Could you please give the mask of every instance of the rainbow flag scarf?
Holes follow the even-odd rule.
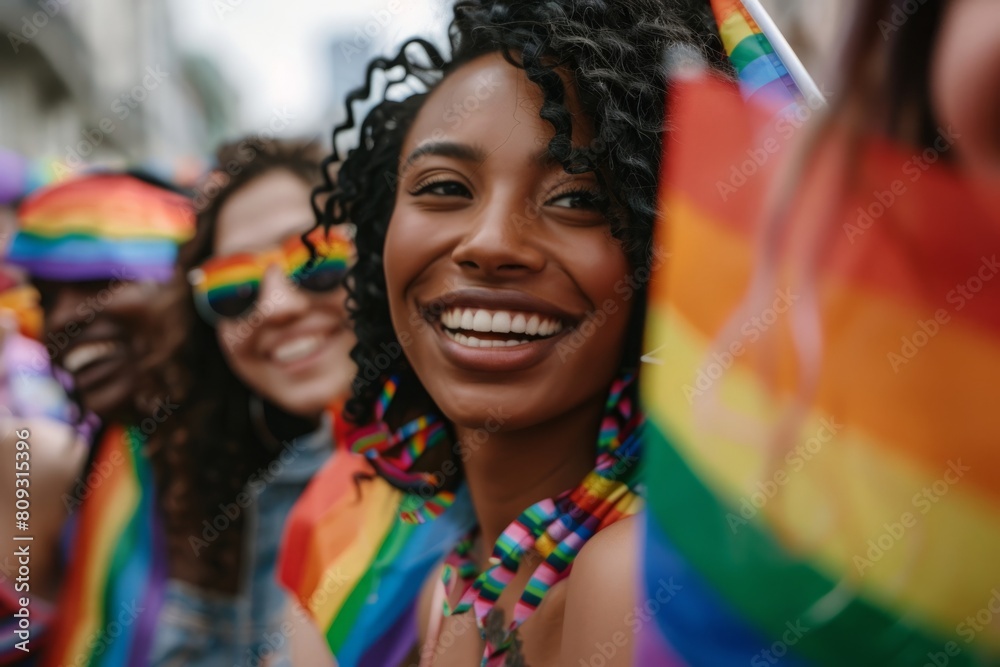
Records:
[[[62,281],[80,281],[106,279],[167,281],[173,275],[178,247],[194,234],[194,216],[192,204],[187,198],[124,175],[99,174],[85,176],[40,190],[26,199],[18,210],[20,227],[11,244],[6,262],[24,267],[34,278]]]
[[[664,164],[661,206],[666,215],[656,242],[671,255],[651,284],[643,388],[647,427],[648,515],[645,526],[643,584],[651,630],[640,633],[635,665],[817,665],[866,667],[1000,664],[1000,424],[995,417],[1000,357],[1000,193],[986,194],[939,161],[951,142],[945,129],[938,151],[921,151],[869,137],[848,162],[841,129],[823,145],[798,187],[787,226],[763,236],[762,211],[785,154],[773,155],[733,188],[730,174],[753,154],[773,111],[745,105],[732,86],[718,81],[679,81],[671,93],[673,137]]]
[[[347,448],[351,431],[337,412],[334,419],[337,451],[323,469],[318,472],[290,514],[278,565],[279,579],[295,595],[321,629],[340,667],[379,667],[401,663],[417,643],[416,605],[421,587],[434,569],[476,522],[466,487],[462,486],[434,520],[416,521],[410,515],[413,511],[412,495],[395,488],[377,474],[372,458]]]
[[[52,633],[52,645],[43,658],[43,664],[49,667],[75,666],[100,667],[146,667],[167,577],[165,537],[157,511],[152,468],[142,449],[145,439],[137,428],[110,427],[101,440],[88,474],[83,498],[76,497],[69,500],[80,504],[72,544],[71,557]]]

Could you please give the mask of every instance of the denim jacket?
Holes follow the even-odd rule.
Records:
[[[244,548],[244,575],[240,593],[232,596],[205,591],[181,581],[169,580],[151,661],[153,667],[290,667],[290,639],[281,631],[290,597],[277,581],[275,567],[287,516],[312,477],[332,454],[333,449],[330,425],[325,419],[320,428],[289,443],[270,465],[250,477],[247,490],[256,500],[248,508]]]

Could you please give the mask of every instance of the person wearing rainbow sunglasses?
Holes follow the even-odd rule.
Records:
[[[66,524],[67,563],[51,633],[44,648],[35,643],[34,653],[44,664],[147,665],[168,572],[174,567],[167,545],[174,522],[168,496],[184,484],[183,471],[172,465],[173,450],[188,440],[184,417],[191,378],[184,357],[190,318],[185,318],[185,280],[177,265],[179,248],[194,233],[194,212],[190,200],[167,184],[138,173],[90,173],[35,191],[19,205],[17,226],[4,260],[24,271],[40,294],[43,313],[41,340],[51,364],[72,376],[74,396],[81,409],[99,419],[84,469],[70,492],[57,495]],[[32,454],[28,489],[33,504],[25,534],[39,531],[34,504],[43,500],[42,475],[52,474],[44,459]],[[40,594],[40,581],[32,581],[29,599]]]
[[[192,290],[191,310],[198,315],[192,342],[202,355],[193,362],[201,381],[192,398],[201,417],[190,426],[220,446],[196,452],[186,465],[197,473],[193,489],[198,506],[218,508],[215,516],[196,526],[189,538],[184,565],[169,582],[162,631],[153,657],[160,664],[208,665],[227,664],[286,666],[300,650],[310,655],[304,664],[325,664],[326,651],[312,627],[294,612],[289,596],[276,584],[275,563],[286,516],[312,477],[333,452],[333,415],[348,396],[356,369],[348,354],[356,342],[347,312],[343,278],[354,259],[353,243],[340,232],[303,234],[315,226],[309,191],[320,180],[320,157],[314,145],[249,139],[221,147],[216,158],[219,166],[199,188],[195,200],[205,203],[198,215],[197,234],[185,250],[185,268]]]

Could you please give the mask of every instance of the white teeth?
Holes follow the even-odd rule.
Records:
[[[310,335],[297,338],[283,344],[274,350],[273,357],[276,361],[283,363],[293,362],[306,357],[315,352],[319,347],[322,341],[320,337],[315,335]]]
[[[473,329],[478,332],[490,332],[492,327],[492,318],[489,312],[482,310],[478,310],[475,314],[473,325]]]
[[[530,343],[526,340],[482,340],[475,337],[456,332],[449,330],[444,331],[448,337],[464,346],[474,348],[500,348],[517,346]]]
[[[511,330],[511,315],[503,311],[495,313],[492,317],[492,332],[501,333],[509,333]]]
[[[521,333],[546,337],[559,333],[564,327],[560,321],[537,314],[503,311],[490,311],[483,309],[473,309],[453,308],[441,314],[440,319],[445,328],[452,330],[474,331],[484,333],[488,332],[505,334],[512,333]]]
[[[92,342],[90,343],[82,343],[71,350],[65,357],[62,364],[65,369],[71,373],[75,373],[83,368],[100,359],[114,353],[118,346],[115,342]]]

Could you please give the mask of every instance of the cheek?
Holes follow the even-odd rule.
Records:
[[[578,284],[593,305],[593,311],[578,328],[579,332],[589,343],[589,347],[602,348],[605,356],[619,355],[626,347],[626,337],[631,314],[642,288],[648,280],[649,273],[644,269],[632,270],[617,244],[611,249],[605,247],[602,252],[592,251],[590,257],[594,263],[586,265],[579,264],[575,273]]]
[[[383,268],[392,322],[396,332],[411,330],[413,325],[405,299],[407,291],[419,278],[434,251],[428,248],[428,240],[426,236],[419,233],[419,219],[396,212],[392,217],[385,241],[383,256]]]
[[[247,370],[252,366],[251,343],[252,333],[246,325],[227,320],[220,323],[216,331],[217,342],[224,358],[234,373],[241,377],[245,378]]]

